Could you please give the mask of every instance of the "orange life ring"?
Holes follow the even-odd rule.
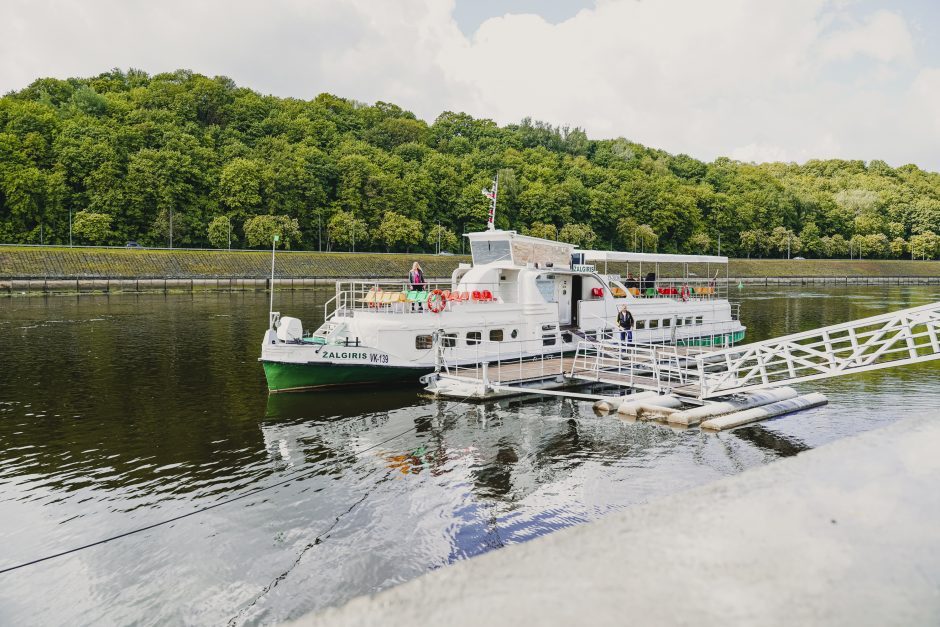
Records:
[[[431,312],[440,313],[445,308],[446,304],[439,290],[436,290],[428,296],[427,303],[428,308]]]

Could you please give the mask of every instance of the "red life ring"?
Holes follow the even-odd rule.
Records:
[[[690,297],[690,291],[688,287],[684,285],[681,289],[680,295],[682,301],[688,301]]]
[[[446,304],[441,293],[438,291],[434,291],[428,296],[427,303],[428,308],[431,312],[438,313],[444,310]]]

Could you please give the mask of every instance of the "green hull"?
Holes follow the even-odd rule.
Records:
[[[383,367],[366,365],[326,364],[301,364],[264,361],[263,365],[269,391],[273,392],[296,391],[322,387],[376,384],[385,384],[404,381],[418,383],[418,376],[432,372],[431,368],[417,368]]]
[[[728,333],[711,336],[702,337],[689,340],[680,340],[676,343],[681,346],[708,346],[728,344],[733,343],[737,343],[744,339],[745,335],[745,330],[741,330],[733,333]]]

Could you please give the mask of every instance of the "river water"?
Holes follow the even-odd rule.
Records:
[[[0,575],[0,625],[163,624],[271,624],[403,582],[453,562],[602,517],[607,513],[681,491],[909,416],[940,417],[940,361],[804,385],[829,395],[830,405],[718,435],[595,416],[589,402],[527,399],[477,405],[437,401],[422,395],[420,388],[366,389],[268,396],[257,355],[267,316],[267,296],[262,293],[209,293],[177,295],[98,295],[0,298],[0,570],[191,512],[262,487],[264,491],[149,530]],[[751,341],[940,300],[938,287],[828,287],[763,289],[748,286],[737,294]],[[329,290],[277,293],[277,309],[316,323]]]

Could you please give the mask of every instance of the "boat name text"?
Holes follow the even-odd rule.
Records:
[[[322,355],[323,359],[353,359],[368,360],[372,363],[388,363],[389,359],[387,354],[347,351],[338,352],[334,351],[324,351]]]

